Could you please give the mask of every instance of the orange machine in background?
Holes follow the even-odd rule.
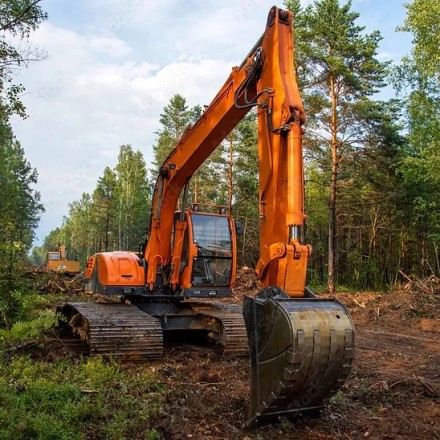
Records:
[[[48,254],[47,270],[54,272],[59,272],[75,274],[80,272],[80,265],[79,261],[76,261],[67,259],[67,254],[65,245],[59,245],[57,251],[49,251]]]

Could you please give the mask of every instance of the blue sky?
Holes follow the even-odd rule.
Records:
[[[16,77],[27,89],[22,98],[30,118],[25,120],[13,119],[13,129],[24,148],[28,159],[39,172],[39,187],[46,210],[37,233],[37,244],[41,244],[48,232],[61,224],[63,215],[67,215],[69,202],[78,200],[83,192],[91,192],[106,166],[115,166],[120,144],[130,144],[143,153],[148,165],[152,158],[152,146],[155,141],[161,111],[175,92],[183,95],[190,106],[208,104],[227,77],[232,67],[239,64],[263,32],[268,11],[273,4],[282,7],[282,2],[263,0],[207,0],[203,1],[187,0],[43,0],[41,4],[50,17],[31,37],[31,43],[45,50],[48,58],[21,71]],[[395,30],[403,21],[406,14],[401,0],[353,0],[353,9],[360,13],[359,24],[365,26],[367,32],[379,30],[383,37],[378,55],[379,59],[398,61],[410,50],[411,36]]]

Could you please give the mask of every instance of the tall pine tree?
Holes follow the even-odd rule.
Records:
[[[186,103],[186,99],[179,94],[175,94],[164,108],[159,120],[161,127],[156,133],[158,137],[156,143],[153,147],[154,157],[154,166],[156,176],[159,169],[169,154],[176,145],[188,125],[199,117],[201,113],[200,106],[193,109],[189,109]]]
[[[309,117],[307,126],[306,145],[320,163],[321,168],[328,173],[330,182],[328,246],[328,286],[331,293],[335,291],[335,281],[337,238],[337,195],[344,165],[359,149],[364,147],[370,128],[369,121],[365,117],[369,108],[375,105],[369,99],[383,84],[387,66],[376,58],[378,46],[381,37],[378,31],[367,35],[362,27],[356,24],[359,14],[352,10],[352,1],[340,5],[338,0],[318,0],[301,12],[298,2],[290,1],[295,16],[296,47],[304,99]]]

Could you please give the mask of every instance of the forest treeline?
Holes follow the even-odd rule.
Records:
[[[0,0],[0,7],[0,328],[9,326],[16,320],[20,319],[24,306],[21,298],[24,290],[21,276],[34,238],[34,233],[44,208],[40,201],[40,195],[36,188],[38,174],[26,158],[23,148],[13,132],[10,121],[13,116],[26,117],[25,109],[19,98],[25,88],[13,80],[19,68],[31,61],[44,58],[44,54],[37,48],[30,46],[28,39],[30,34],[48,17],[39,5],[39,1],[15,0]]]
[[[350,1],[316,0],[304,9],[298,0],[289,0],[284,3],[294,14],[295,58],[302,96],[308,117],[304,139],[306,178],[307,241],[314,248],[309,265],[309,283],[328,284],[330,292],[338,285],[356,288],[383,288],[398,281],[400,272],[421,276],[440,275],[439,245],[440,241],[440,151],[439,33],[440,7],[435,0],[417,0],[405,6],[407,15],[400,31],[413,33],[412,51],[397,66],[380,60],[378,53],[381,36],[376,30],[368,34],[361,25]],[[158,168],[174,146],[188,124],[193,123],[201,113],[201,107],[189,108],[183,96],[176,94],[162,110],[154,146],[154,163],[147,164],[141,152],[128,145],[121,146],[116,167],[103,170],[93,192],[71,203],[62,224],[46,237],[42,246],[33,248],[31,256],[34,263],[43,264],[47,251],[65,243],[70,257],[83,262],[95,252],[122,249],[136,250],[147,236],[152,193]],[[0,29],[2,33],[1,72],[1,197],[0,222],[2,271],[12,273],[18,262],[24,260],[32,245],[33,233],[43,210],[36,187],[37,173],[27,161],[20,145],[13,135],[9,122],[11,114],[25,114],[19,99],[22,86],[10,86],[8,67],[27,55],[8,47],[5,36],[15,25],[17,35],[24,39],[47,17],[36,3],[31,6],[33,14],[20,16],[20,20],[7,19],[7,13],[16,14],[17,10],[6,9],[7,2],[0,2],[3,8]],[[239,263],[252,266],[258,257],[258,163],[255,113],[250,113],[225,140],[193,177],[191,183],[191,201],[232,206],[232,213],[245,227],[239,244]],[[393,100],[378,100],[379,92],[390,89],[391,84],[395,91]],[[25,0],[15,0],[17,8],[26,4]]]

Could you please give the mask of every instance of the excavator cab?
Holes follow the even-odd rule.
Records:
[[[228,216],[219,214],[195,213],[190,214],[192,226],[193,243],[197,250],[197,255],[193,257],[192,282],[192,286],[230,286],[235,261],[233,257],[233,248],[235,240],[234,233],[230,220]]]
[[[235,250],[236,244],[235,226],[231,217],[227,214],[225,209],[220,209],[218,213],[201,212],[198,205],[190,210],[186,210],[184,215],[185,221],[185,229],[180,256],[180,285],[185,286],[184,295],[201,297],[226,296],[230,295],[230,287],[235,279],[236,254]],[[182,216],[181,212],[176,212],[172,247],[176,249],[173,243],[178,239],[176,235],[179,230],[178,225]]]

